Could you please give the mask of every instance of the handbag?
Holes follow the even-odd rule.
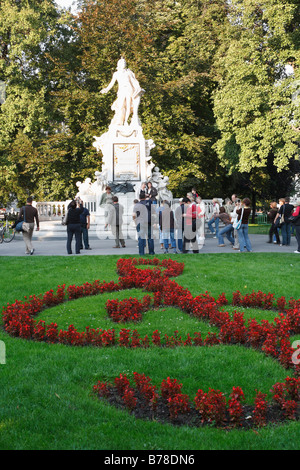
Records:
[[[62,219],[62,225],[65,225],[63,226],[67,225],[68,219],[68,210],[67,210],[64,217]]]
[[[17,232],[21,232],[23,231],[22,229],[24,221],[21,221],[17,223],[15,229]]]
[[[235,222],[233,224],[233,228],[237,230],[239,230],[241,226],[242,222],[243,215],[244,209],[243,207],[242,209],[241,216],[239,220],[235,220]]]
[[[291,215],[288,219],[288,222],[295,223],[298,219],[299,221],[300,215],[300,214],[296,216]]]
[[[279,214],[279,216],[276,220],[274,225],[275,225],[276,228],[281,228],[282,226],[285,222],[284,215],[284,211],[285,207],[283,205],[283,212],[281,216]]]
[[[25,209],[25,205],[23,208],[24,217],[23,215],[24,219],[24,220],[19,221],[16,225],[15,230],[18,232],[28,232],[29,230],[29,226],[27,222],[26,223]]]

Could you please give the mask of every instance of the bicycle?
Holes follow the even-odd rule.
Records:
[[[14,239],[15,235],[16,232],[14,228],[12,228],[8,220],[4,221],[6,222],[0,222],[0,243],[4,242],[7,243],[11,242]]]

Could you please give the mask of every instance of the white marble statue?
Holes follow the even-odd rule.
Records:
[[[164,176],[158,183],[157,189],[158,193],[158,197],[160,201],[165,201],[163,200],[172,201],[173,197],[172,193],[171,191],[167,189],[167,187],[169,183],[169,178],[168,176]]]
[[[100,137],[94,136],[95,142],[91,145],[93,145],[99,153],[100,150],[103,154],[103,150],[106,143],[109,138],[109,136],[107,132],[103,134]]]
[[[152,173],[150,180],[156,189],[158,188],[159,182],[163,179],[163,175],[162,174],[157,166],[155,166]]]
[[[102,172],[96,171],[95,174],[96,181],[92,184],[92,190],[94,194],[98,195],[103,193],[108,183],[107,176],[107,170],[103,170]]]
[[[76,197],[81,197],[85,195],[90,195],[92,194],[91,185],[91,179],[87,177],[83,183],[79,181],[75,183],[78,189],[78,194],[77,192]]]
[[[131,70],[126,68],[126,62],[124,58],[121,58],[118,62],[117,67],[117,71],[114,73],[111,81],[107,87],[101,90],[102,94],[109,92],[116,82],[118,83],[118,89],[117,98],[112,105],[111,109],[116,112],[111,122],[112,125],[123,126],[128,124],[128,119],[132,113],[131,125],[141,125],[138,116],[138,109],[141,97],[145,91],[140,87],[139,83],[134,74]]]

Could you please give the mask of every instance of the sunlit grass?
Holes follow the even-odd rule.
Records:
[[[121,371],[131,377],[133,371],[143,372],[151,377],[154,384],[159,385],[166,376],[177,378],[183,385],[183,391],[193,398],[199,387],[207,391],[209,387],[219,389],[228,396],[232,387],[238,385],[243,388],[248,403],[252,402],[257,388],[269,395],[270,386],[278,381],[283,381],[288,374],[277,362],[257,351],[241,346],[159,348],[152,346],[148,349],[133,350],[119,347],[102,348],[55,345],[11,338],[0,329],[0,338],[6,345],[6,365],[0,365],[0,449],[149,449],[181,450],[186,449],[299,449],[300,428],[298,422],[264,428],[257,434],[252,431],[225,431],[214,428],[181,428],[149,421],[136,420],[133,416],[96,399],[91,393],[92,386],[99,380],[113,380]],[[175,259],[185,263],[184,273],[175,280],[196,295],[208,291],[215,297],[224,292],[231,303],[233,291],[239,290],[243,293],[260,290],[266,293],[271,292],[277,297],[299,298],[300,267],[293,255],[277,254],[253,254],[249,256],[219,255],[179,256]],[[5,275],[1,277],[0,301],[1,305],[29,295],[43,293],[64,283],[80,285],[87,281],[100,280],[118,280],[116,269],[116,256],[69,257],[2,258]],[[203,337],[210,331],[218,331],[204,322],[200,322],[176,308],[162,308],[146,312],[139,323],[113,324],[106,314],[105,301],[111,298],[143,297],[145,293],[140,290],[135,289],[74,300],[41,312],[38,317],[48,323],[57,322],[60,329],[66,329],[71,323],[81,332],[87,327],[119,330],[123,328],[137,329],[141,336],[150,335],[157,329],[163,334],[172,335],[176,329],[183,338],[200,330]],[[277,312],[228,306],[222,308],[229,311],[243,311],[246,319],[251,318],[273,320]]]

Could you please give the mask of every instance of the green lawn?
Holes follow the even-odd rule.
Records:
[[[193,428],[165,425],[152,421],[137,420],[131,415],[96,399],[91,393],[92,387],[98,380],[111,380],[122,372],[131,376],[133,371],[148,374],[156,386],[169,375],[183,383],[183,392],[193,398],[200,387],[207,392],[209,387],[220,389],[228,395],[237,384],[243,388],[248,403],[252,402],[256,388],[269,394],[270,386],[289,375],[277,362],[256,351],[237,346],[222,346],[207,348],[188,347],[171,349],[152,347],[146,350],[132,350],[121,348],[79,348],[35,342],[12,338],[0,330],[0,338],[6,345],[6,364],[0,364],[1,383],[0,396],[0,449],[54,449],[154,450],[247,449],[300,449],[300,423],[292,422],[279,426],[269,426],[256,432],[235,430],[228,432],[213,427]],[[260,290],[279,296],[299,298],[300,262],[293,254],[254,253],[243,256],[224,254],[177,255],[175,259],[185,263],[184,273],[175,280],[195,295],[208,291],[214,296],[224,292],[229,300],[237,288],[243,293]],[[80,284],[97,279],[106,281],[117,280],[116,266],[117,256],[91,256],[87,257],[59,257],[1,258],[2,267],[0,305],[34,294],[41,294],[62,284]],[[139,325],[116,325],[106,318],[104,307],[107,298],[141,297],[145,294],[137,289],[75,300],[44,311],[37,317],[49,323],[55,321],[64,330],[71,323],[81,332],[86,326],[106,328],[136,328],[143,335],[151,335],[155,329],[170,335],[177,329],[182,337],[200,330],[204,337],[208,331],[218,331],[173,308],[168,308],[147,312]],[[272,321],[276,313],[246,309],[245,316]]]

